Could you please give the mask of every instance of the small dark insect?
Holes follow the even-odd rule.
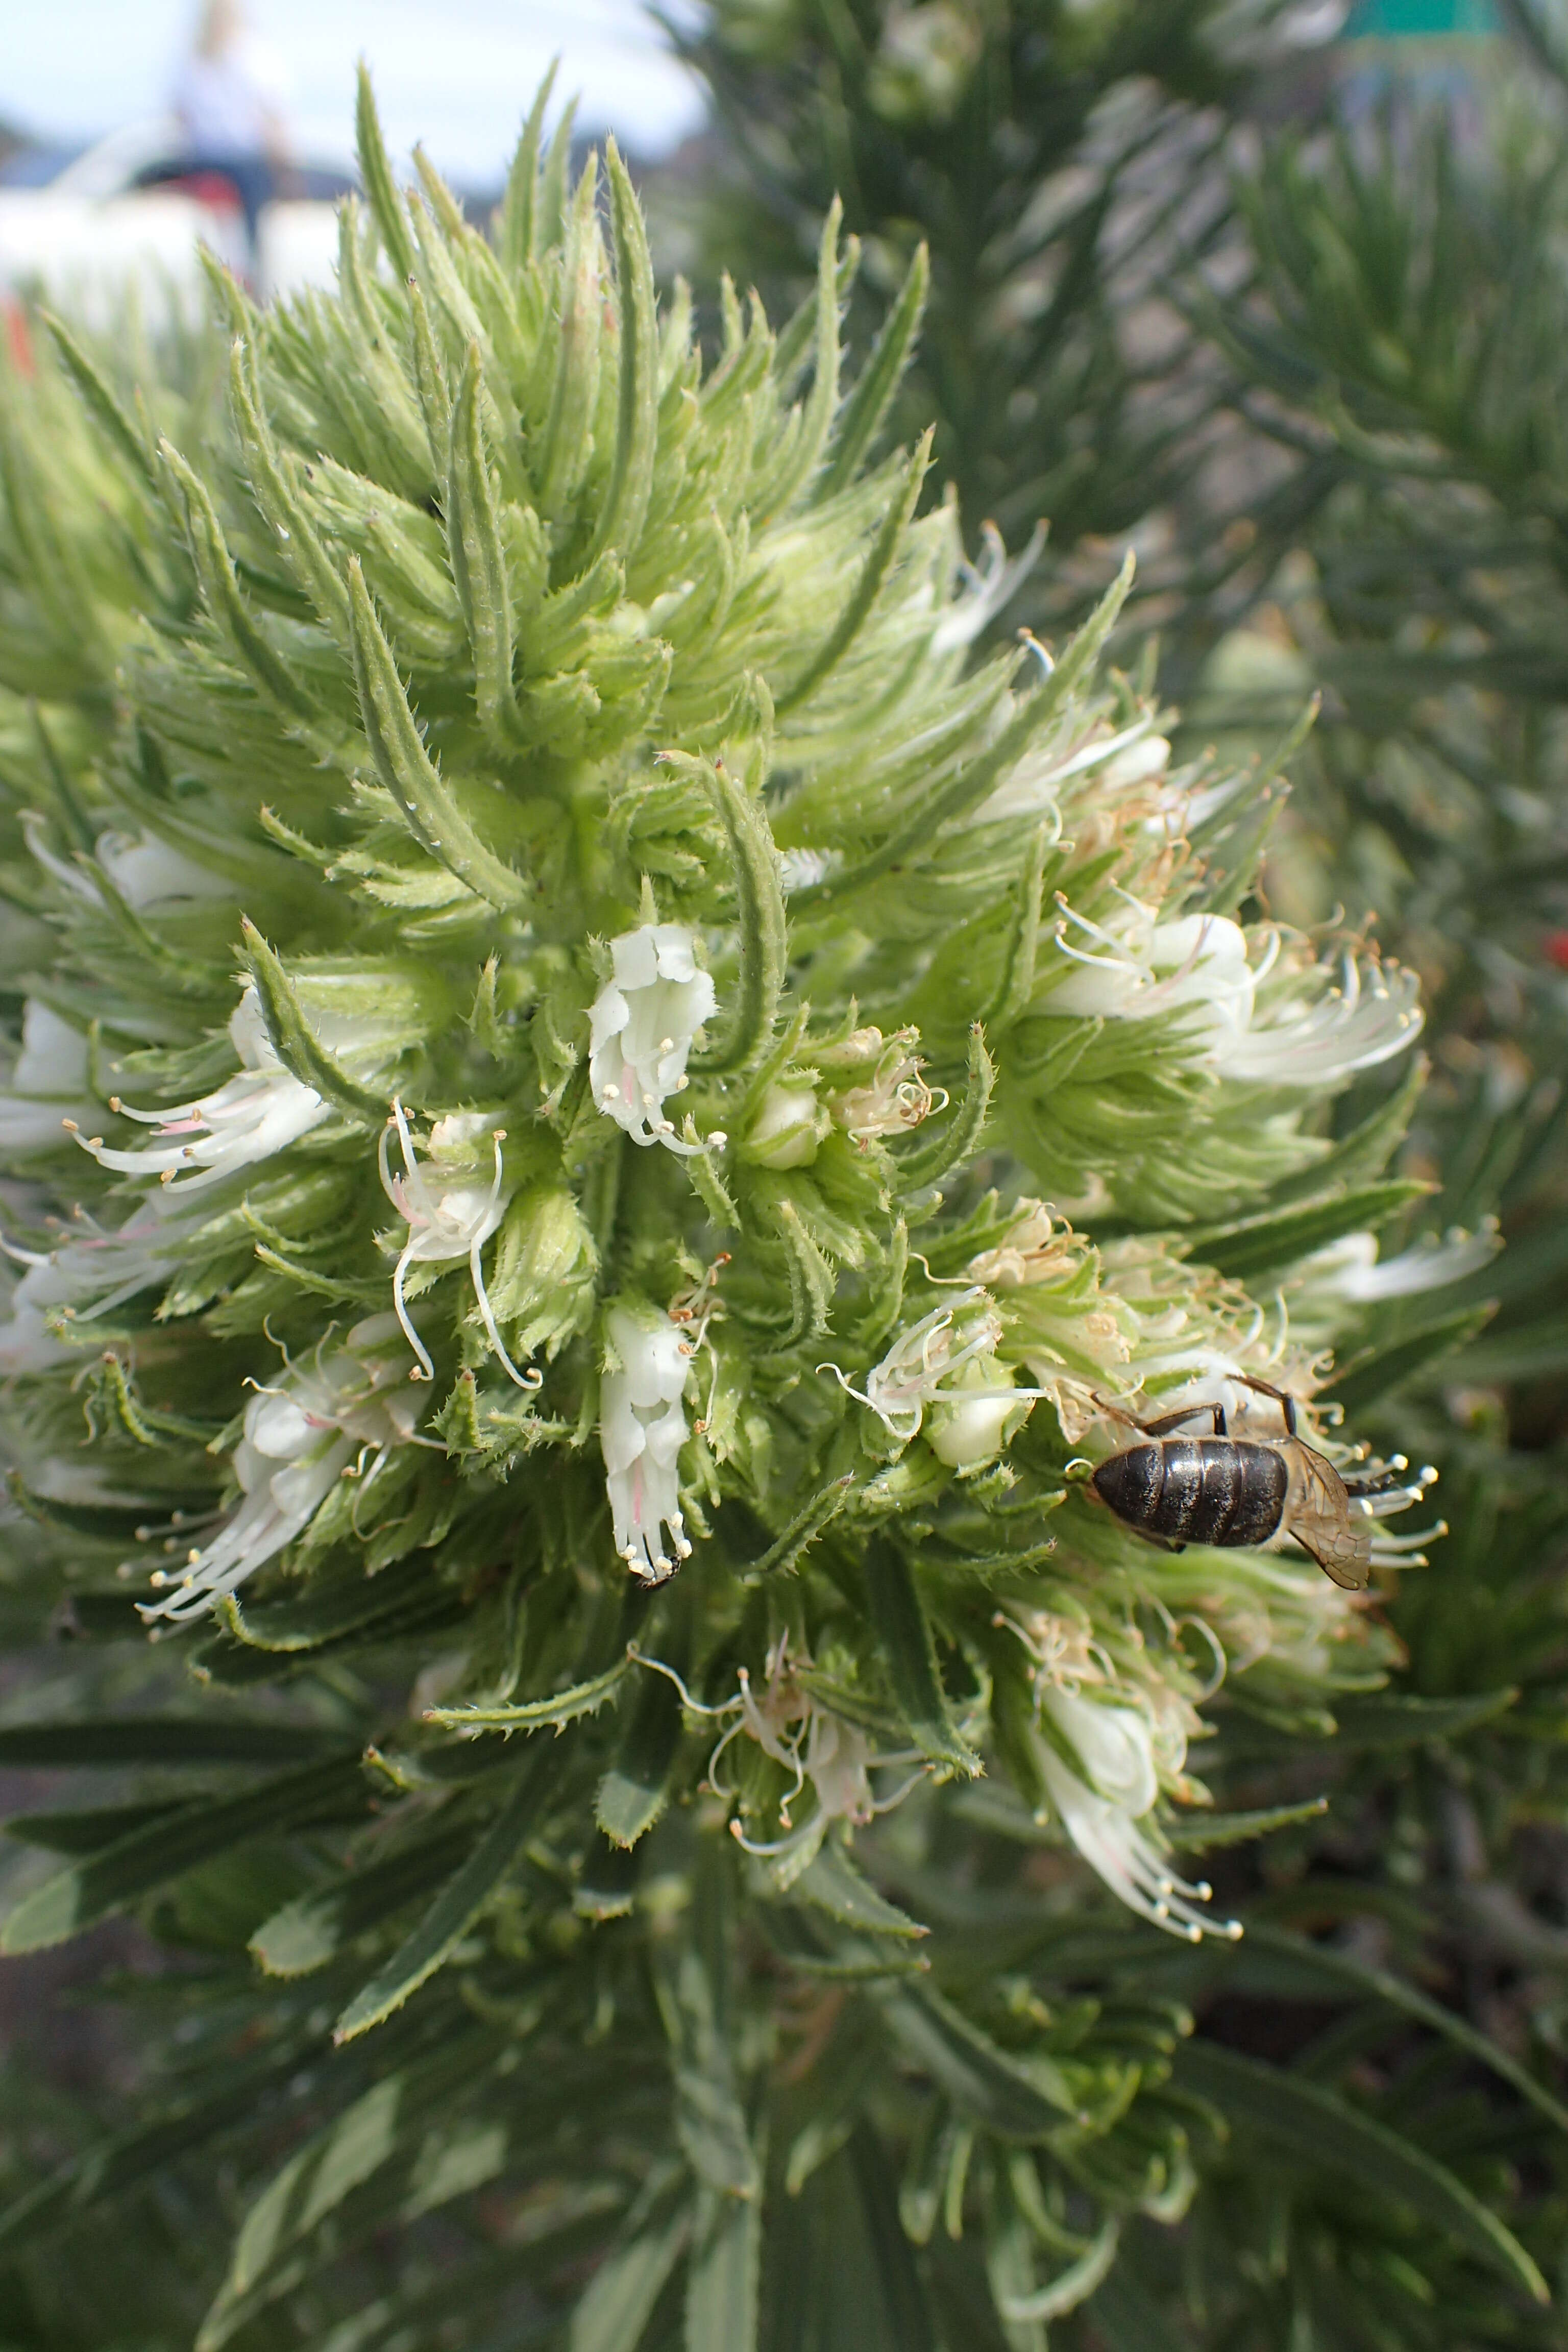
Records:
[[[1281,1534],[1294,1538],[1335,1583],[1348,1590],[1364,1590],[1371,1576],[1372,1518],[1352,1506],[1362,1499],[1405,1485],[1404,1459],[1363,1475],[1345,1476],[1298,1435],[1294,1399],[1265,1382],[1238,1376],[1244,1385],[1279,1402],[1284,1424],[1281,1435],[1262,1439],[1232,1438],[1220,1405],[1191,1406],[1146,1423],[1130,1420],[1141,1437],[1098,1465],[1089,1483],[1116,1517],[1135,1531],[1178,1549],[1192,1542],[1226,1548],[1258,1546]],[[1212,1435],[1173,1434],[1183,1424],[1212,1414]]]

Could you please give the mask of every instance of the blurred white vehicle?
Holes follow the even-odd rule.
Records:
[[[132,294],[150,321],[172,312],[194,319],[205,306],[199,249],[204,247],[253,284],[263,300],[331,280],[337,240],[335,200],[353,185],[342,173],[305,167],[290,176],[300,190],[261,206],[253,257],[238,192],[219,168],[192,170],[182,159],[180,126],[165,115],[118,130],[36,185],[0,184],[0,296],[37,295],[92,327],[108,328]]]

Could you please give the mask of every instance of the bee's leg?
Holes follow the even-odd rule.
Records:
[[[1295,1401],[1289,1393],[1268,1382],[1257,1378],[1237,1373],[1233,1376],[1238,1383],[1269,1398],[1280,1404],[1287,1435],[1294,1438],[1297,1434],[1296,1408]]]
[[[1223,1407],[1218,1404],[1203,1404],[1190,1407],[1153,1420],[1137,1424],[1146,1436],[1158,1437],[1171,1433],[1184,1423],[1206,1414],[1213,1414],[1213,1435],[1221,1438],[1227,1436],[1226,1418]]]
[[[1184,1423],[1206,1414],[1213,1414],[1213,1434],[1221,1438],[1227,1434],[1226,1423],[1223,1407],[1217,1404],[1196,1404],[1149,1421],[1142,1421],[1095,1393],[1093,1402],[1107,1414],[1146,1436],[1158,1437],[1171,1433]]]

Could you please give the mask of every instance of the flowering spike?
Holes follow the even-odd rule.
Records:
[[[774,2100],[776,2036],[817,2026],[780,1985],[788,1948],[836,1969],[853,1938],[895,1934],[851,1850],[900,1805],[888,1851],[912,1886],[944,1871],[980,1770],[1056,1818],[1084,1871],[1172,1935],[1212,1931],[1214,1897],[1172,1866],[1161,1824],[1207,1794],[1187,1769],[1221,1684],[1253,1668],[1303,1711],[1390,1665],[1392,1633],[1297,1550],[1144,1546],[1074,1474],[1128,1444],[1127,1423],[1218,1407],[1235,1436],[1278,1448],[1286,1391],[1390,1576],[1424,1538],[1394,1532],[1429,1483],[1398,1458],[1370,1462],[1316,1401],[1382,1301],[1474,1274],[1489,1235],[1378,1259],[1366,1234],[1413,1093],[1332,1148],[1332,1096],[1415,1034],[1415,983],[1395,970],[1245,916],[1249,784],[1179,761],[1177,716],[1101,661],[1128,575],[1057,656],[983,637],[1039,552],[986,535],[971,564],[952,501],[912,511],[925,446],[859,471],[906,357],[925,273],[917,261],[859,390],[839,405],[839,312],[856,261],[829,217],[814,295],[782,333],[728,295],[712,367],[679,299],[660,320],[633,190],[617,155],[569,186],[570,118],[545,147],[540,104],[490,247],[430,169],[405,198],[363,92],[363,202],[343,208],[338,289],[260,309],[222,283],[236,445],[191,428],[150,479],[100,396],[124,359],[4,378],[5,678],[49,711],[47,729],[5,723],[27,929],[0,943],[29,998],[0,1047],[5,1444],[42,1516],[16,1551],[16,1593],[68,1513],[132,1529],[153,1631],[198,1627],[215,1680],[234,1658],[223,1627],[321,1646],[332,1742],[376,1735],[384,1822],[312,1846],[323,1880],[258,1932],[264,1953],[341,1916],[341,1867],[417,1868],[431,1801],[459,1841],[432,1909],[353,2014],[368,2025],[455,1951],[473,1958],[461,2063],[509,2067],[526,2023],[631,2086],[622,2175],[653,2184],[647,2018],[597,1924],[633,1904],[689,2106],[730,2182]],[[1074,2141],[1068,2203],[1101,2179],[1135,2204],[1180,2200],[1187,2159],[1115,2033],[1075,2021],[1069,2056],[1030,1986],[963,1980],[923,2016],[979,2052],[984,2009],[1008,2020],[989,2078],[1028,2165],[982,2164],[993,2204]],[[667,1822],[634,1893],[593,1825],[608,1771],[641,1791],[603,1819]],[[211,1814],[255,1829],[271,1799],[212,1795]],[[635,1632],[644,1705],[610,1725]],[[795,1916],[734,1922],[762,1878]],[[482,1729],[567,1736],[491,1759]],[[147,413],[192,415],[188,387],[147,387]],[[657,2226],[673,2248],[689,2200],[676,2181]],[[1109,2148],[1132,2099],[1136,2169]]]

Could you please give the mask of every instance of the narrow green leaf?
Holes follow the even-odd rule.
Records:
[[[267,1973],[282,1977],[301,1976],[327,1964],[356,1938],[428,1889],[449,1871],[454,1841],[445,1822],[436,1834],[357,1871],[338,1883],[295,1898],[270,1915],[250,1937],[248,1949]]]
[[[1460,2015],[1429,1998],[1394,1972],[1359,1960],[1346,1951],[1249,1919],[1247,1944],[1287,1955],[1310,1972],[1353,1990],[1372,1994],[1423,2023],[1471,2055],[1509,2084],[1560,2130],[1568,2133],[1568,2109],[1529,2070]]]
[[[85,2213],[101,2210],[121,2195],[142,2190],[153,2172],[239,2127],[253,2124],[258,2105],[296,2072],[306,2051],[299,2039],[292,2036],[237,2061],[226,2063],[205,2079],[200,2096],[177,2102],[154,2113],[151,2120],[131,2130],[99,2138],[35,2184],[0,2213],[0,2246],[37,2242],[60,2228],[77,2225]]]
[[[811,1903],[845,1926],[862,1932],[919,1940],[931,1931],[884,1897],[859,1871],[847,1851],[837,1843],[825,1843],[810,1864],[792,1882],[791,1892],[795,1897]]]
[[[768,2344],[777,2352],[937,2352],[932,2316],[914,2253],[900,2222],[895,2192],[896,2164],[869,2128],[862,2126],[805,2180],[799,2198],[778,2198],[769,2211],[763,2290]],[[977,2352],[973,2327],[942,2337],[956,2352]]]
[[[450,242],[458,242],[468,234],[468,226],[460,204],[419,143],[413,149],[413,157],[426,206]]]
[[[482,726],[492,743],[502,750],[519,740],[521,727],[513,678],[514,625],[506,562],[480,409],[481,358],[477,343],[470,345],[450,418],[447,487],[447,541],[454,577],[474,657],[476,699]]]
[[[843,209],[837,194],[830,204],[820,236],[816,297],[811,308],[814,352],[812,386],[799,416],[799,428],[792,446],[786,446],[784,461],[759,493],[752,522],[785,512],[815,474],[826,444],[838,403],[840,349],[838,327],[839,285],[838,239]],[[794,363],[790,329],[785,328],[774,353],[775,373],[786,379]]]
[[[886,2080],[888,2049],[874,2004],[860,2000],[843,2003],[826,2044],[810,2071],[810,2097],[805,2118],[790,2143],[784,2168],[784,2189],[789,2198],[798,2197],[811,2175],[844,2147],[863,2108],[878,2095]],[[939,2102],[924,2102],[927,2117],[936,2114]]]
[[[435,337],[422,289],[416,278],[409,283],[408,295],[415,383],[434,472],[438,482],[448,480],[450,460],[451,398],[445,364]]]
[[[685,2352],[755,2352],[763,2218],[760,2202],[723,2195],[705,2187],[698,2191],[685,2305]]]
[[[457,804],[426,751],[356,558],[349,564],[355,676],[363,720],[377,774],[408,820],[411,831],[438,862],[479,896],[503,911],[521,907],[529,895],[527,883],[482,843]]]
[[[731,1023],[722,1042],[701,1055],[693,1066],[706,1075],[727,1074],[748,1067],[765,1052],[772,1039],[787,968],[787,925],[776,851],[763,800],[717,762],[668,752],[660,755],[660,764],[698,778],[709,791],[726,832],[738,904],[736,926],[740,945],[740,972]]]
[[[628,564],[637,551],[651,495],[658,432],[659,353],[653,271],[641,210],[615,140],[606,142],[605,163],[609,185],[619,318],[620,349],[616,430],[610,479],[587,562],[607,551],[616,551]]]
[[[317,1577],[293,1597],[247,1604],[240,1592],[221,1595],[214,1606],[213,1618],[234,1640],[249,1647],[279,1654],[314,1651],[351,1634],[371,1634],[412,1616],[421,1622],[427,1610],[438,1611],[456,1601],[455,1591],[434,1576],[427,1554],[417,1553],[373,1577],[359,1569],[343,1575]]]
[[[1432,1186],[1418,1180],[1394,1180],[1357,1188],[1222,1226],[1198,1229],[1191,1236],[1193,1255],[1228,1276],[1245,1281],[1291,1264],[1357,1230],[1373,1230],[1408,1205],[1430,1193]]]
[[[682,1720],[680,1695],[672,1682],[664,1675],[647,1671],[642,1675],[634,1703],[626,1718],[615,1760],[599,1786],[595,1815],[601,1832],[616,1845],[630,1848],[656,1823],[667,1802],[670,1773],[680,1745]]]
[[[578,100],[575,95],[565,103],[545,154],[533,226],[533,249],[536,257],[543,255],[562,241],[566,215],[566,197],[576,121]]]
[[[555,337],[556,355],[550,408],[536,452],[531,451],[530,463],[541,513],[551,522],[564,522],[585,466],[592,433],[604,323],[602,273],[603,253],[597,221],[598,178],[596,163],[591,155],[572,198],[560,264],[560,316]],[[559,130],[545,178],[548,192],[562,133]],[[590,563],[579,576],[592,576],[595,567]]]
[[[1451,2171],[1413,2142],[1310,2081],[1209,2042],[1184,2043],[1175,2055],[1176,2079],[1184,2086],[1212,2101],[1243,2131],[1294,2166],[1320,2166],[1338,2183],[1353,2182],[1369,2193],[1404,2204],[1441,2234],[1467,2250],[1539,2304],[1550,2302],[1550,2293],[1534,2261],[1508,2229]]]
[[[499,1812],[419,1924],[387,1963],[344,2009],[334,2028],[333,2040],[342,2044],[384,2021],[445,1963],[510,1865],[538,1816],[540,1769],[536,1758],[520,1770]]]
[[[676,2121],[680,2146],[699,2179],[721,2195],[752,2200],[760,2195],[761,2175],[735,2072],[738,2053],[730,2016],[735,1946],[732,1899],[734,1856],[729,1842],[710,1834],[700,1840],[691,1905],[656,1941],[653,1956],[655,1989],[669,2046],[677,2095]]]
[[[1060,2129],[1063,2116],[1076,2116],[1079,2107],[1060,2070],[1048,2059],[1036,2057],[1026,2063],[1005,2052],[928,1983],[904,1980],[874,1988],[892,2032],[910,2061],[924,2069],[961,2111],[1003,2138],[1028,2142],[1041,2140]]]
[[[201,2326],[195,2352],[215,2352],[269,2305],[371,2231],[426,2210],[492,2178],[507,2153],[505,2129],[471,2111],[474,2084],[494,2063],[493,2035],[458,2013],[432,2055],[385,2075],[300,2146],[251,2204],[233,2244],[228,2272]]]
[[[907,464],[901,484],[889,502],[878,532],[838,619],[804,672],[776,697],[775,712],[781,717],[802,703],[837,666],[868,619],[907,534],[930,464],[934,426],[925,432]]]
[[[817,504],[850,485],[881,427],[914,345],[928,291],[930,272],[928,247],[922,241],[917,247],[902,284],[852,392],[840,412],[831,459],[819,480],[815,497]]]
[[[146,1803],[74,1811],[64,1810],[11,1816],[3,1824],[5,1834],[23,1843],[58,1853],[90,1854],[113,1844],[126,1835],[178,1810],[177,1800],[163,1803]]]
[[[1289,788],[1276,789],[1276,781],[1313,728],[1321,708],[1321,695],[1313,695],[1250,783],[1247,797],[1252,812],[1249,819],[1205,843],[1205,886],[1202,898],[1203,910],[1217,917],[1233,915],[1256,887],[1258,872],[1269,836],[1286,804]]]
[[[855,1473],[848,1472],[831,1481],[793,1517],[772,1546],[742,1572],[750,1576],[791,1571],[814,1542],[844,1507],[855,1485]]]
[[[378,1130],[388,1117],[388,1099],[360,1086],[315,1036],[305,1019],[290,980],[271,947],[247,918],[241,918],[246,963],[256,986],[270,1042],[285,1067],[299,1080],[358,1124]]]
[[[1493,1309],[1489,1303],[1441,1318],[1384,1348],[1365,1349],[1334,1371],[1324,1391],[1352,1413],[1382,1402],[1406,1381],[1429,1370],[1436,1363],[1473,1340],[1491,1318]]]
[[[998,2310],[1005,2322],[1016,2325],[1040,2325],[1076,2309],[1102,2284],[1117,2257],[1121,2224],[1115,2216],[1106,2222],[1086,2251],[1046,2284],[1027,2293],[997,2296]]]
[[[1247,1811],[1205,1813],[1201,1811],[1184,1812],[1163,1826],[1169,1843],[1180,1849],[1202,1852],[1215,1850],[1270,1834],[1277,1830],[1320,1818],[1329,1811],[1329,1799],[1320,1796],[1295,1803]]]
[[[529,1731],[547,1727],[559,1728],[581,1717],[594,1713],[616,1694],[628,1669],[628,1661],[623,1658],[597,1676],[548,1697],[502,1706],[479,1705],[426,1710],[426,1719],[449,1727],[479,1727],[505,1731]]]
[[[503,198],[493,225],[494,242],[503,265],[513,277],[519,275],[536,255],[536,211],[543,124],[560,61],[552,60],[537,92],[510,166]]]
[[[930,1626],[908,1560],[884,1536],[873,1535],[866,1547],[864,1571],[869,1614],[890,1687],[916,1746],[934,1762],[966,1777],[979,1776],[981,1760],[963,1739],[953,1723],[942,1687]]]
[[[343,581],[315,529],[313,519],[288,477],[266,422],[253,341],[235,343],[230,361],[230,395],[234,416],[245,457],[253,496],[274,534],[291,572],[300,580],[327,630],[346,648],[349,641],[349,599]]]
[[[27,1953],[62,1941],[234,1847],[257,1837],[287,1833],[307,1822],[352,1819],[365,1811],[370,1796],[357,1756],[331,1759],[268,1781],[241,1796],[192,1803],[157,1819],[54,1877],[23,1898],[5,1921],[0,1948],[8,1954]]]
[[[858,1984],[929,1976],[931,1964],[918,1945],[908,1938],[879,1935],[863,1935],[846,1929],[816,1908],[779,1899],[777,1888],[769,1885],[759,1874],[752,1885],[762,1904],[753,1916],[771,1946],[793,1974],[834,1982]]]
[[[1044,877],[1047,857],[1054,845],[1052,825],[1041,824],[1033,834],[1027,863],[1009,894],[1006,952],[996,989],[982,1014],[981,1026],[1008,1025],[1026,1015],[1033,994],[1037,974]]]
[[[895,1153],[900,1189],[906,1192],[918,1192],[940,1181],[953,1169],[972,1159],[978,1149],[997,1074],[986,1048],[982,1027],[977,1024],[971,1029],[964,1095],[959,1105],[925,1143],[912,1150]]]
[[[415,254],[403,200],[396,188],[382,134],[368,68],[362,59],[358,68],[356,105],[356,150],[362,183],[387,257],[397,277],[405,281],[415,273]]]
[[[598,2267],[574,2312],[567,2341],[568,2352],[637,2352],[657,2302],[686,2243],[692,2221],[689,2205],[676,2189],[668,2189],[656,2203],[651,2216],[624,2232]]]
[[[159,489],[155,455],[144,434],[137,428],[97,364],[64,321],[45,307],[37,314],[47,331],[87,407],[111,445],[120,452],[148,489]]]
[[[237,660],[287,719],[310,725],[320,716],[314,698],[290,674],[259,628],[244,598],[217,514],[206,488],[166,438],[160,443],[160,454],[184,497],[189,546],[208,611]]]
[[[1416,1055],[1398,1087],[1354,1130],[1336,1143],[1327,1156],[1272,1187],[1269,1198],[1275,1208],[1303,1199],[1314,1199],[1341,1187],[1356,1188],[1379,1177],[1405,1136],[1426,1084],[1429,1067],[1423,1056]]]
[[[47,1720],[0,1727],[0,1766],[14,1768],[120,1768],[134,1765],[195,1767],[230,1763],[295,1764],[319,1757],[324,1748],[341,1749],[341,1736],[307,1725],[237,1719],[216,1713],[210,1717],[105,1717],[78,1722]]]
[[[1520,1696],[1517,1688],[1507,1688],[1435,1698],[1405,1693],[1383,1692],[1344,1696],[1333,1702],[1339,1746],[1363,1748],[1394,1748],[1436,1740],[1449,1741],[1508,1711]]]

